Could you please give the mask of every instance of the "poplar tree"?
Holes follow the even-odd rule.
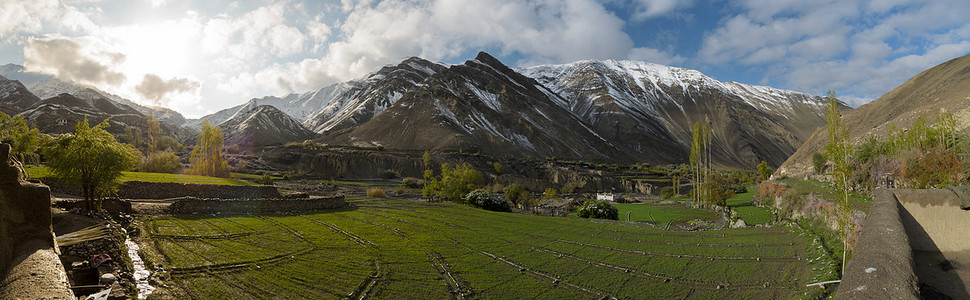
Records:
[[[834,91],[829,91],[827,98],[827,107],[826,116],[829,141],[825,148],[827,153],[827,157],[833,161],[833,180],[838,190],[837,209],[838,216],[837,216],[839,228],[843,238],[843,255],[842,270],[844,275],[845,266],[846,262],[845,259],[848,248],[849,238],[851,231],[851,207],[849,203],[850,187],[849,179],[850,169],[850,159],[851,147],[848,134],[841,112],[838,100]]]

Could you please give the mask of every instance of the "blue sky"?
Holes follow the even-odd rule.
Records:
[[[591,59],[631,59],[696,69],[719,80],[765,85],[821,95],[831,88],[853,107],[871,101],[921,71],[970,52],[970,0],[710,0],[344,0],[340,1],[22,0],[7,0],[0,2],[0,63],[12,63],[112,92],[141,103],[168,106],[194,118],[257,97],[309,91],[367,74],[412,55],[449,63],[461,63],[484,49],[513,67]]]

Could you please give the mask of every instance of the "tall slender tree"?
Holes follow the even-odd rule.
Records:
[[[827,157],[833,161],[833,180],[838,190],[837,209],[839,229],[843,240],[843,255],[842,270],[844,275],[845,265],[846,263],[845,258],[848,251],[849,240],[852,229],[851,218],[852,210],[849,203],[850,189],[849,177],[850,171],[850,162],[851,146],[849,140],[849,136],[842,117],[839,102],[834,91],[829,91],[827,97],[827,108],[826,112],[827,130],[829,141],[826,147]]]

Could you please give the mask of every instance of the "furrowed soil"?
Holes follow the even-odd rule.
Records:
[[[350,208],[301,215],[261,216],[142,216],[144,255],[153,267],[163,269],[164,290],[153,297],[209,299],[254,299],[263,298],[318,299],[340,298],[415,299],[477,298],[494,299],[584,299],[609,297],[647,299],[692,298],[816,298],[824,293],[824,289],[804,287],[818,276],[813,242],[795,227],[783,226],[699,231],[666,231],[648,223],[580,219],[491,212],[463,205],[349,196]]]

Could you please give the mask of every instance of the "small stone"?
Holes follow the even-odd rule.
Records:
[[[114,274],[110,273],[105,273],[100,276],[100,283],[102,284],[109,285],[115,282],[116,278]]]

